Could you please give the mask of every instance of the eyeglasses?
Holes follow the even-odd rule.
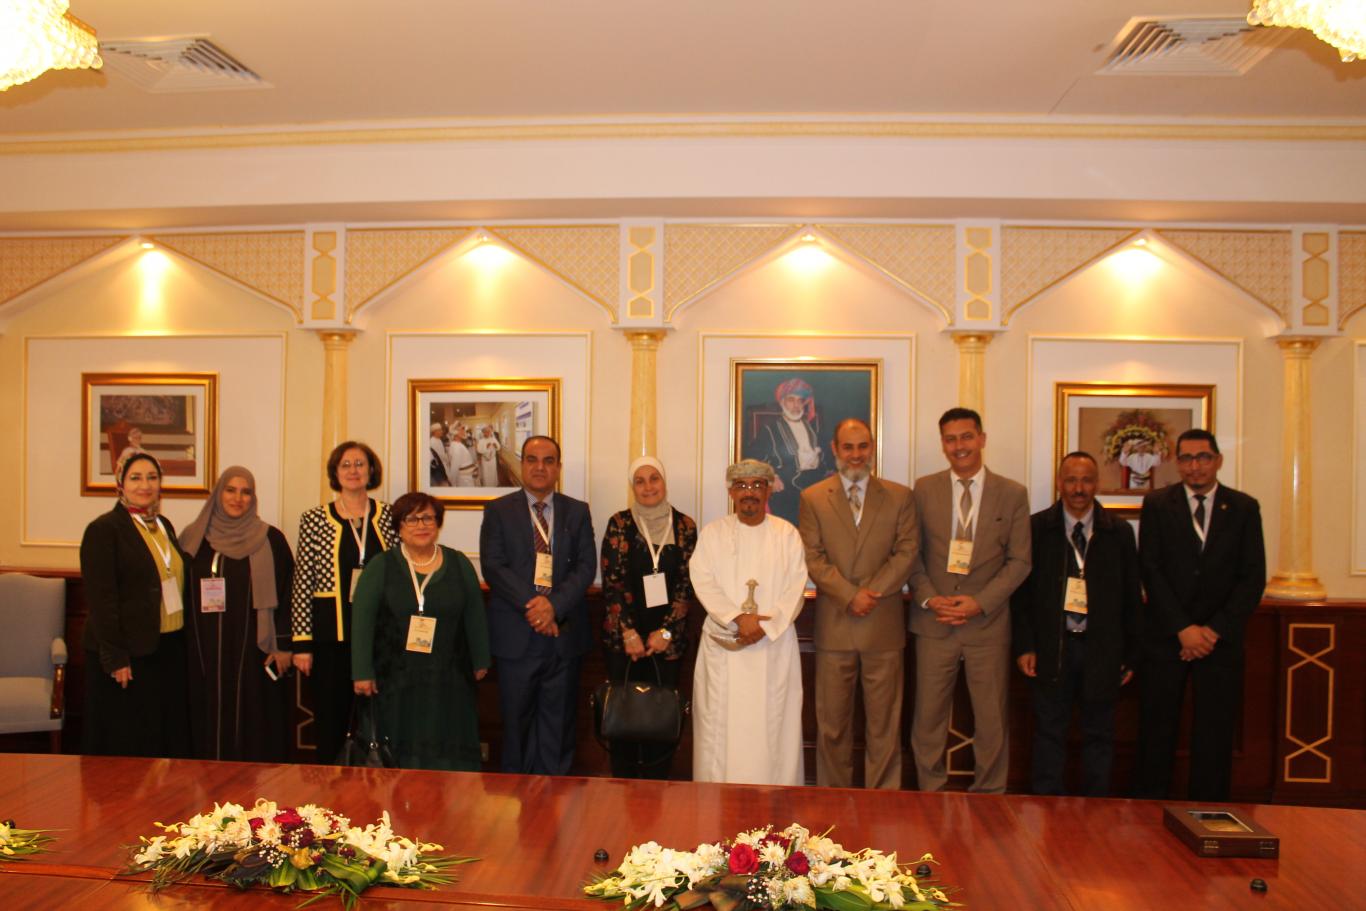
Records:
[[[368,468],[368,462],[364,460],[357,461],[344,461],[340,462],[338,467],[343,470],[356,469],[364,469]]]
[[[766,480],[753,480],[751,481],[737,481],[731,484],[731,489],[735,490],[750,491],[760,491],[766,489],[770,486],[770,482]]]
[[[423,514],[421,515],[411,515],[405,516],[402,520],[402,524],[409,527],[428,526],[432,526],[436,524],[437,520],[435,514]]]
[[[1198,453],[1183,453],[1178,455],[1176,460],[1179,464],[1188,465],[1193,462],[1197,462],[1201,465],[1207,465],[1213,462],[1217,454],[1207,451],[1203,451]]]

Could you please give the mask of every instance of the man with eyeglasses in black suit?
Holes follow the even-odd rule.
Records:
[[[1228,801],[1231,787],[1233,738],[1242,703],[1245,628],[1262,597],[1266,579],[1265,551],[1259,505],[1253,497],[1217,483],[1222,460],[1215,437],[1208,430],[1194,429],[1182,433],[1176,442],[1177,465],[1182,481],[1144,497],[1140,523],[1140,564],[1147,597],[1143,639],[1144,657],[1135,797],[1167,798],[1186,682],[1192,683],[1194,714],[1190,738],[1189,800]]]

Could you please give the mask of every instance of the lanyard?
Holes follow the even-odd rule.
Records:
[[[409,555],[404,545],[399,545],[406,562],[417,601],[419,614],[424,613],[425,603],[425,589],[430,583],[434,575],[434,571],[426,574],[425,578],[419,583],[412,559]],[[435,552],[432,559],[435,559]]]
[[[977,515],[981,501],[980,490],[974,495],[969,489],[969,495],[972,500],[972,506],[965,518],[961,510],[961,493],[954,500],[954,512],[966,534],[973,535],[974,531],[973,523]]]
[[[369,523],[368,518],[368,503],[366,513],[362,515],[362,530],[358,533],[355,526],[350,517],[342,512],[342,504],[339,498],[336,503],[338,514],[342,516],[356,543],[358,550],[358,565],[363,568],[366,558],[366,551],[368,544]]]
[[[1193,511],[1191,516],[1193,527],[1201,543],[1202,549],[1206,542],[1207,534],[1205,527],[1195,520]],[[1207,509],[1206,521],[1208,522],[1211,517],[1212,509]]]
[[[541,520],[537,518],[534,509],[528,504],[528,509],[531,519],[531,523],[536,534],[545,544],[548,552],[554,553],[551,539],[547,537],[545,530],[543,529]]]
[[[167,534],[168,542],[168,547],[163,549],[153,533],[149,530],[147,536],[160,557],[169,577],[172,569],[172,549],[169,545],[169,534]],[[156,516],[156,521],[159,527],[165,532],[165,526],[163,521],[160,516]]]
[[[219,575],[219,570],[221,554],[215,551],[213,557],[211,564],[211,569],[210,571],[211,577],[217,578]]]
[[[661,544],[657,547],[654,545],[647,527],[643,522],[638,524],[638,529],[647,546],[648,551],[652,562],[653,573],[657,574],[659,571],[659,562],[662,551],[665,544]]]
[[[1076,559],[1079,573],[1079,578],[1085,578],[1085,558],[1082,551],[1078,550],[1074,542],[1072,535],[1066,535],[1070,547]],[[1089,536],[1087,539],[1089,545]]]

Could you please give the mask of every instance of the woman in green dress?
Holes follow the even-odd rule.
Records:
[[[483,598],[473,566],[464,554],[437,544],[444,515],[444,505],[426,493],[407,493],[392,504],[392,519],[401,543],[365,565],[353,599],[352,673],[356,695],[374,698],[380,731],[389,741],[400,768],[478,771],[480,765],[476,683],[486,675],[491,663]]]

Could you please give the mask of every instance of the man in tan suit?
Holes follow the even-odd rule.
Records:
[[[852,783],[852,725],[856,686],[862,685],[865,719],[865,784],[869,787],[896,789],[902,785],[900,731],[904,676],[905,614],[901,593],[919,550],[919,531],[912,492],[903,485],[871,476],[875,451],[870,427],[860,419],[847,419],[838,426],[832,444],[838,473],[803,491],[799,509],[799,528],[805,549],[807,569],[817,588],[815,634],[816,656],[817,784],[829,787],[849,787]]]
[[[953,407],[939,421],[941,445],[950,469],[918,479],[913,493],[921,530],[921,550],[910,580],[913,595],[910,628],[916,637],[916,694],[911,741],[921,790],[942,790],[947,780],[944,755],[950,711],[960,662],[964,665],[975,721],[973,740],[975,775],[971,790],[998,794],[1005,790],[1008,767],[1007,734],[1007,699],[1010,665],[1010,596],[1031,570],[1031,531],[1028,498],[1024,486],[986,470],[981,453],[987,443],[977,411]]]

